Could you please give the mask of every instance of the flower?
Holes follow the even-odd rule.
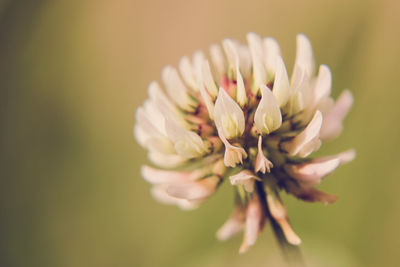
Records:
[[[248,46],[226,38],[222,43],[222,47],[213,44],[210,49],[211,65],[202,52],[195,52],[191,61],[187,56],[180,60],[178,70],[168,65],[162,72],[163,90],[157,82],[153,81],[148,88],[149,98],[137,111],[134,133],[139,143],[148,150],[151,162],[162,169],[146,166],[142,167],[142,176],[153,185],[152,194],[157,200],[166,204],[174,204],[184,209],[193,209],[213,195],[224,180],[229,179],[236,197],[233,215],[217,232],[217,239],[224,240],[244,230],[244,239],[239,252],[244,253],[253,245],[267,220],[275,220],[289,244],[298,245],[301,241],[289,223],[286,210],[279,195],[282,190],[302,200],[334,203],[337,197],[320,191],[314,187],[340,165],[351,161],[355,156],[355,152],[350,150],[331,156],[319,158],[307,157],[320,148],[322,141],[334,139],[342,132],[342,123],[353,102],[352,94],[347,90],[342,93],[336,102],[331,98],[331,72],[327,66],[321,65],[316,73],[311,43],[302,33],[297,36],[297,50],[293,73],[290,80],[277,42],[269,37],[263,39],[251,32],[247,36]]]

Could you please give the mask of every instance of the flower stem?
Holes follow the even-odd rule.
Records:
[[[305,267],[306,265],[300,250],[299,246],[293,245],[287,242],[287,241],[282,231],[282,230],[276,221],[270,215],[268,211],[268,214],[272,227],[274,233],[285,259],[290,267]]]
[[[293,245],[288,242],[280,226],[272,216],[269,209],[266,199],[267,194],[261,182],[257,182],[256,187],[259,195],[262,200],[264,208],[266,212],[267,217],[271,223],[272,229],[277,240],[280,248],[289,267],[306,267],[306,265],[300,250],[299,246]]]

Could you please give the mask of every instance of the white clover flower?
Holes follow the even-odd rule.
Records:
[[[210,49],[211,65],[202,52],[196,52],[191,60],[186,56],[180,60],[178,70],[168,65],[162,72],[162,79],[165,91],[154,81],[148,88],[149,98],[137,111],[134,132],[139,143],[148,150],[151,162],[163,169],[146,166],[142,167],[142,176],[153,185],[152,194],[157,200],[166,204],[174,204],[184,209],[193,209],[213,195],[221,183],[229,177],[236,196],[235,208],[232,216],[217,233],[218,239],[225,240],[243,230],[244,238],[240,251],[244,252],[254,244],[266,221],[273,220],[280,228],[288,243],[298,245],[301,241],[289,224],[287,213],[279,196],[280,191],[285,191],[302,200],[333,203],[337,197],[319,191],[315,187],[325,177],[340,165],[349,162],[356,156],[353,149],[333,156],[318,158],[307,158],[310,154],[319,149],[323,140],[333,139],[341,133],[343,127],[342,123],[353,102],[352,94],[347,90],[342,93],[336,102],[331,98],[331,73],[327,66],[321,64],[317,75],[311,44],[303,34],[297,35],[297,51],[293,74],[289,77],[277,42],[269,37],[263,39],[251,32],[247,36],[248,46],[229,39],[222,41],[222,47],[213,44]]]

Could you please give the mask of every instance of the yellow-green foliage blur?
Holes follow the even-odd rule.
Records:
[[[340,196],[338,202],[330,206],[300,202],[289,196],[284,198],[294,228],[303,240],[302,251],[309,266],[399,266],[400,226],[400,168],[398,153],[400,146],[400,62],[400,2],[387,0],[270,1],[264,0],[224,1],[53,0],[20,1],[16,0],[1,0],[0,5],[0,153],[1,157],[0,196],[0,266],[11,267],[207,266],[282,266],[282,256],[268,226],[255,245],[246,255],[238,255],[241,236],[224,243],[216,241],[215,232],[232,211],[232,192],[229,183],[225,183],[216,195],[197,210],[186,212],[172,206],[161,205],[151,198],[148,185],[139,175],[140,166],[147,162],[145,152],[135,141],[132,135],[135,109],[146,97],[147,85],[154,79],[160,80],[161,68],[168,64],[176,66],[181,56],[190,55],[197,49],[207,50],[209,45],[228,37],[245,42],[245,33],[253,31],[263,36],[274,36],[280,44],[290,72],[294,58],[296,33],[305,33],[312,42],[317,63],[330,65],[333,76],[333,93],[335,97],[345,88],[351,89],[355,97],[355,103],[345,122],[345,130],[340,138],[324,145],[319,153],[327,155],[354,147],[358,154],[355,161],[342,167],[323,182],[321,189]]]

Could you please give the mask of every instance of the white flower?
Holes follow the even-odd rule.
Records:
[[[293,70],[290,78],[278,44],[272,37],[261,38],[253,32],[247,35],[247,46],[229,38],[222,41],[222,47],[215,44],[210,47],[210,61],[202,51],[196,51],[192,57],[183,56],[178,65],[178,71],[169,65],[162,70],[163,89],[157,82],[151,82],[148,88],[149,99],[137,109],[134,134],[140,145],[147,149],[150,161],[161,169],[148,166],[142,167],[142,175],[146,181],[152,184],[152,196],[162,203],[176,205],[184,209],[193,209],[213,195],[221,183],[229,177],[235,192],[235,212],[217,233],[218,239],[225,240],[243,230],[245,235],[239,252],[244,253],[254,244],[267,218],[274,221],[281,229],[289,243],[297,246],[301,242],[289,223],[286,210],[278,193],[285,191],[304,201],[317,201],[328,204],[336,201],[336,196],[319,191],[314,187],[339,166],[354,159],[355,153],[352,149],[336,155],[311,159],[307,157],[320,148],[322,141],[335,138],[343,131],[343,121],[353,102],[352,94],[346,90],[341,94],[336,102],[331,98],[332,74],[326,65],[320,65],[317,73],[311,43],[302,33],[297,36],[296,57]]]

